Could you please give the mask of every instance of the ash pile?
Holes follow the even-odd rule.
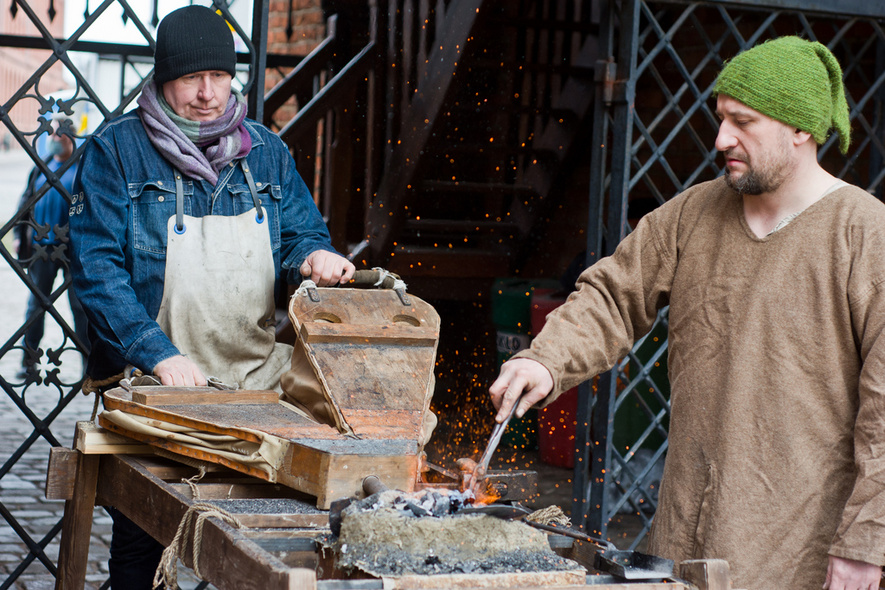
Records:
[[[390,490],[377,493],[352,503],[341,511],[340,534],[329,543],[335,553],[338,568],[348,572],[357,570],[379,577],[414,575],[466,574],[492,574],[572,571],[584,569],[578,564],[558,555],[550,549],[546,534],[523,523],[481,514],[458,514],[473,499],[472,495],[446,489],[430,490],[412,493]]]

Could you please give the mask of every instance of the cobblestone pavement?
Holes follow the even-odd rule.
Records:
[[[0,503],[8,512],[0,522],[0,588],[14,588],[18,590],[43,590],[55,588],[55,576],[50,572],[57,562],[60,533],[55,534],[45,549],[49,565],[35,559],[25,566],[29,550],[19,531],[39,544],[59,522],[63,514],[64,502],[46,500],[44,491],[50,446],[45,437],[39,437],[25,449],[21,448],[36,429],[4,388],[0,394],[0,461],[5,465],[14,461],[14,466],[0,480]],[[38,419],[43,420],[71,390],[71,386],[23,384],[23,379],[17,377],[22,357],[21,350],[13,349],[0,358],[0,376],[16,396],[20,397]],[[12,338],[23,322],[28,294],[27,288],[6,260],[0,260],[0,346]],[[23,152],[0,152],[0,226],[13,215],[31,164]],[[90,545],[86,588],[99,589],[107,579],[107,563],[112,519],[100,508],[95,509]],[[76,421],[90,419],[93,400],[78,393],[53,421],[48,431],[64,446],[72,445]],[[76,350],[62,353],[58,381],[63,384],[76,384],[82,373],[82,363]],[[43,350],[59,348],[63,341],[62,330],[53,318],[46,315],[46,335],[40,345]],[[191,573],[180,565],[179,584],[183,590],[195,588],[199,582]],[[61,297],[56,306],[67,322],[71,321],[67,298]],[[11,248],[12,234],[0,236],[6,248]],[[41,376],[55,365],[47,365],[45,355]]]

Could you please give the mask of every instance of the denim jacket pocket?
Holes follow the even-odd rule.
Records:
[[[272,250],[277,251],[281,248],[280,225],[280,204],[282,197],[282,192],[280,186],[256,181],[256,188],[260,205],[265,209],[268,219]],[[242,214],[254,208],[254,203],[248,185],[231,183],[226,186],[232,198],[235,214]]]
[[[176,214],[176,205],[175,182],[171,180],[152,180],[141,183],[129,183],[128,188],[132,205],[131,214],[132,231],[134,239],[134,248],[142,251],[165,255],[167,242],[167,229],[168,219]],[[191,205],[193,192],[193,183],[186,180],[183,184],[184,202],[184,213],[190,216],[192,209]]]

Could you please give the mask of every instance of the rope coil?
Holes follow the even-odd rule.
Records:
[[[524,518],[545,525],[554,525],[567,527],[572,525],[569,518],[559,506],[552,505],[529,514]]]
[[[237,529],[241,528],[241,524],[235,516],[223,509],[208,502],[196,502],[189,507],[182,519],[171,543],[163,552],[162,557],[154,576],[153,583],[153,588],[162,587],[166,590],[177,590],[177,561],[183,557],[185,541],[189,537],[193,536],[191,560],[194,573],[198,578],[203,579],[199,566],[199,561],[202,542],[203,526],[206,519],[214,517]]]

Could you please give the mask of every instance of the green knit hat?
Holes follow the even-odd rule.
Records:
[[[810,133],[819,145],[825,141],[832,127],[839,133],[840,152],[846,153],[850,143],[849,111],[842,82],[842,70],[835,56],[822,43],[809,41],[793,36],[787,36],[771,40],[739,54],[726,63],[715,84],[714,93],[727,95],[757,111],[789,125]]]

